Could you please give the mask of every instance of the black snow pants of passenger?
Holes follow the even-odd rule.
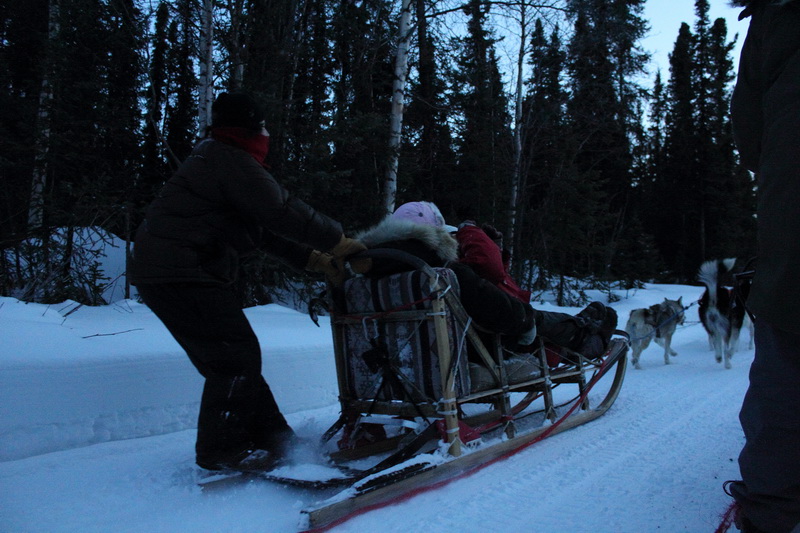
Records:
[[[258,340],[241,308],[237,295],[232,287],[179,284],[149,284],[136,287],[144,302],[164,324],[186,353],[205,381],[199,412],[196,450],[198,461],[211,462],[221,460],[251,448],[270,449],[292,433],[278,406],[268,385],[261,374],[261,352]]]
[[[458,280],[460,289],[460,299],[467,313],[482,327],[492,332],[515,337],[530,329],[534,326],[534,313],[531,306],[506,293],[490,282],[482,278],[468,265],[461,263],[449,263],[447,267],[454,271]]]
[[[515,337],[536,325],[538,334],[561,346],[574,350],[581,350],[589,336],[597,330],[597,325],[582,317],[558,312],[545,312],[533,309],[531,305],[523,302],[503,291],[490,282],[480,277],[470,266],[460,263],[449,263],[448,267],[454,271],[459,281],[461,301],[466,311],[480,326],[493,332]]]

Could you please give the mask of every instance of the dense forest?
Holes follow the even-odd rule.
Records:
[[[79,229],[93,226],[125,240],[134,232],[148,203],[207,128],[212,98],[223,91],[249,91],[268,105],[271,172],[294,194],[343,223],[348,235],[372,225],[402,201],[435,201],[452,225],[468,218],[500,228],[513,254],[513,275],[535,290],[556,290],[561,304],[580,304],[582,287],[636,286],[643,281],[691,283],[705,258],[754,255],[754,180],[739,164],[732,140],[728,108],[733,79],[732,41],[723,19],[709,20],[709,0],[695,1],[695,18],[675,35],[668,80],[648,75],[649,57],[639,43],[648,31],[643,0],[117,0],[0,0],[0,129],[0,294],[27,300],[100,302],[96,291],[85,289],[104,280]],[[306,279],[256,255],[245,267],[243,290],[249,304],[269,301],[271,288]]]

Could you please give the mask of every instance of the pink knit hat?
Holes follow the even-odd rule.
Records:
[[[447,225],[438,207],[432,202],[419,201],[417,202],[409,202],[399,206],[391,216],[397,219],[403,219],[420,224],[444,228],[448,231],[456,231],[455,227]]]

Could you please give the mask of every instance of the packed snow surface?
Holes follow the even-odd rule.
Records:
[[[204,494],[196,484],[206,474],[193,463],[194,432],[202,381],[174,340],[145,306],[126,299],[104,307],[79,306],[73,302],[47,306],[0,297],[0,530],[4,532],[297,532],[303,507],[337,492],[316,493],[262,482]],[[730,371],[715,361],[697,314],[697,304],[691,306],[671,345],[679,353],[665,366],[662,349],[653,343],[642,355],[640,371],[629,366],[619,398],[605,415],[590,423],[556,435],[462,479],[397,504],[359,515],[331,530],[339,532],[616,532],[713,532],[730,500],[721,489],[724,480],[738,478],[737,456],[744,439],[737,419],[753,354],[744,331]],[[301,436],[317,438],[339,415],[330,323],[322,316],[319,329],[303,314],[274,304],[245,310],[262,344],[264,374],[288,420]],[[650,284],[643,290],[617,293],[622,299],[613,303],[623,328],[630,310],[681,296],[686,306],[698,301],[701,287]],[[559,308],[547,303],[536,303],[538,309],[577,312],[578,308]],[[606,295],[594,292],[591,296],[605,302]]]

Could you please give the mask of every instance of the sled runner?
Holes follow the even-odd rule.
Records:
[[[460,302],[458,282],[451,269],[430,267],[414,256],[395,250],[375,249],[358,256],[408,263],[414,269],[382,278],[352,277],[341,288],[329,287],[327,301],[330,313],[341,409],[341,416],[320,439],[331,460],[346,470],[328,480],[300,480],[274,472],[249,476],[312,488],[346,487],[343,491],[302,511],[310,529],[326,526],[351,514],[389,501],[402,494],[458,476],[513,453],[538,440],[600,417],[616,400],[624,378],[629,340],[625,332],[617,331],[602,356],[591,358],[538,338],[533,353],[518,353],[505,347],[500,335],[488,333],[472,322]]]

